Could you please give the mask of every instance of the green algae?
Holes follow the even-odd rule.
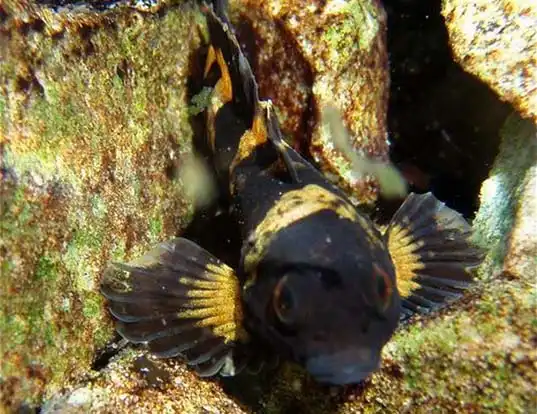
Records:
[[[195,116],[203,112],[209,105],[212,94],[212,88],[204,87],[201,91],[192,98],[191,103],[189,107],[189,113],[191,116]]]
[[[37,281],[42,281],[47,284],[54,283],[58,279],[59,273],[59,265],[55,257],[48,254],[45,254],[38,259],[35,270],[34,276]]]
[[[510,283],[503,286],[488,286],[480,297],[473,297],[477,304],[466,303],[463,310],[451,309],[448,314],[419,325],[412,325],[397,334],[388,348],[388,355],[403,366],[404,372],[403,390],[416,401],[433,399],[444,403],[448,407],[453,404],[459,405],[462,410],[467,403],[479,410],[499,410],[503,412],[517,412],[533,403],[528,390],[536,378],[531,376],[531,361],[524,360],[519,364],[512,361],[512,355],[519,353],[531,357],[531,329],[529,325],[532,311],[527,302],[527,293],[518,283]],[[501,315],[492,315],[487,311],[492,303],[500,309]],[[510,322],[515,316],[523,322],[514,325]]]
[[[502,267],[508,249],[509,235],[514,227],[520,200],[529,176],[529,171],[537,165],[537,143],[535,139],[535,126],[529,121],[521,119],[517,114],[513,114],[507,120],[501,132],[502,139],[498,157],[496,159],[489,177],[483,184],[480,197],[481,201],[481,206],[474,222],[475,234],[475,241],[482,246],[489,247],[487,266],[482,267],[481,275],[486,278]]]
[[[149,226],[150,238],[153,243],[158,242],[156,241],[162,240],[163,224],[162,218],[158,216],[154,216],[149,219]]]
[[[192,211],[184,196],[181,183],[167,175],[172,153],[176,158],[191,150],[191,137],[185,88],[191,52],[199,41],[196,32],[191,30],[193,17],[200,13],[186,6],[171,7],[159,16],[142,16],[131,9],[121,8],[101,15],[73,14],[65,23],[61,36],[50,36],[50,20],[43,20],[44,30],[24,32],[11,25],[6,57],[0,67],[0,78],[5,79],[0,97],[2,109],[2,166],[8,174],[2,179],[1,260],[2,307],[0,313],[1,358],[4,362],[0,371],[1,404],[14,409],[21,403],[34,404],[89,371],[97,350],[105,345],[113,333],[98,287],[99,278],[109,260],[126,260],[137,256],[157,242],[171,237],[189,221]],[[33,9],[32,19],[41,19],[39,9]]]
[[[345,2],[331,8],[329,14],[346,16],[343,20],[330,24],[324,36],[324,39],[337,56],[333,58],[334,63],[342,61],[341,57],[344,57],[343,61],[347,60],[349,56],[356,52],[356,44],[362,51],[369,51],[371,48],[371,43],[376,37],[379,29],[378,16],[378,8],[371,3],[357,0],[353,1]]]

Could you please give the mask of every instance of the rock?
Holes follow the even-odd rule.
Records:
[[[157,242],[173,237],[188,221],[193,211],[175,174],[184,154],[190,152],[192,132],[190,128],[186,82],[193,53],[200,44],[199,32],[192,29],[193,21],[204,21],[197,8],[187,5],[171,8],[161,17],[145,15],[122,5],[102,13],[85,7],[52,9],[36,6],[29,2],[2,3],[0,79],[1,165],[1,252],[0,371],[1,403],[14,410],[22,402],[32,405],[88,372],[97,351],[111,339],[113,330],[98,290],[98,281],[107,261],[137,257]]]
[[[464,69],[478,77],[489,85],[501,98],[513,104],[524,117],[532,118],[537,123],[537,30],[537,4],[532,0],[473,1],[459,0],[444,0],[442,13],[445,17],[450,39],[450,43],[456,59]]]
[[[82,386],[75,387],[67,392],[55,396],[42,407],[42,413],[63,413],[156,412],[172,412],[188,414],[240,414],[247,413],[223,391],[216,382],[202,381],[182,363],[175,361],[153,360],[145,356],[143,351],[127,350],[111,361],[104,370]]]
[[[480,197],[481,207],[475,219],[476,237],[483,245],[493,245],[489,257],[491,271],[502,272],[507,276],[522,279],[530,283],[537,280],[537,227],[535,220],[537,213],[537,128],[531,121],[521,119],[518,114],[512,114],[506,122],[502,130],[502,140],[499,152],[489,177],[483,184]]]
[[[358,176],[351,168],[350,162],[335,148],[331,138],[319,122],[321,109],[326,105],[333,105],[341,111],[345,122],[353,135],[353,145],[356,150],[376,159],[387,161],[387,136],[386,117],[389,80],[386,47],[386,15],[379,2],[364,0],[311,2],[304,0],[280,1],[232,0],[230,4],[230,13],[240,41],[245,45],[258,80],[262,97],[272,99],[278,109],[284,132],[291,138],[296,148],[312,155],[323,172],[345,189],[353,201],[360,203],[373,203],[377,196],[376,184],[370,176]]]

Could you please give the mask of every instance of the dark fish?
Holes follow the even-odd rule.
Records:
[[[383,235],[369,219],[358,212],[344,194],[284,142],[271,101],[261,101],[252,71],[236,40],[222,6],[219,2],[215,12],[207,6],[206,12],[211,42],[204,75],[214,90],[207,112],[208,143],[213,152],[215,169],[226,186],[234,217],[241,226],[243,242],[239,267],[232,269],[199,246],[181,237],[161,244],[141,258],[128,264],[115,263],[106,270],[101,287],[120,334],[132,343],[147,343],[151,352],[160,357],[181,356],[203,376],[232,375],[246,366],[261,366],[260,348],[269,349],[273,354],[294,360],[303,366],[320,382],[335,384],[358,383],[379,367],[381,349],[393,334],[402,316],[432,309],[459,295],[472,279],[470,269],[481,262],[481,252],[469,243],[470,227],[459,214],[448,208],[431,194],[410,194],[393,218]]]

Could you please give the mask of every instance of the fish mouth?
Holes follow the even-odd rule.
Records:
[[[311,375],[319,382],[325,384],[336,385],[355,384],[361,382],[380,366],[380,356],[378,352],[365,348],[354,348],[338,352],[311,357],[306,360],[306,368]]]

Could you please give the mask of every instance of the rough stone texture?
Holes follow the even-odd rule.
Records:
[[[480,78],[499,94],[500,98],[513,104],[523,116],[537,121],[537,29],[537,3],[533,0],[499,0],[495,1],[485,0],[472,1],[460,0],[444,0],[442,12],[446,20],[451,45],[456,59],[464,69]]]
[[[201,381],[193,372],[189,372],[184,364],[172,361],[152,360],[148,358],[140,351],[128,351],[123,353],[113,361],[101,372],[82,386],[76,387],[48,401],[42,408],[43,413],[113,413],[164,413],[198,414],[202,413],[239,414],[246,413],[240,406],[224,393],[217,383],[210,381]]]
[[[477,230],[476,237],[484,244],[493,244],[489,258],[493,265],[510,277],[523,279],[525,283],[535,283],[537,277],[537,128],[531,121],[521,119],[516,113],[508,118],[501,132],[502,140],[499,153],[489,177],[483,184],[481,194],[481,207],[475,220]]]
[[[199,33],[192,30],[192,21],[202,17],[193,7],[177,7],[160,18],[142,14],[122,7],[110,12],[97,13],[82,9],[64,9],[57,12],[16,1],[0,5],[5,16],[0,27],[0,72],[1,242],[0,338],[1,344],[0,393],[2,402],[12,408],[22,401],[33,403],[88,371],[97,350],[110,340],[113,330],[96,287],[102,271],[110,259],[122,260],[138,256],[153,244],[171,237],[189,220],[191,209],[183,195],[182,186],[174,173],[184,153],[190,152],[191,131],[188,121],[188,104],[185,85],[192,51],[198,49]]]
[[[376,200],[377,192],[376,184],[371,177],[361,176],[351,169],[350,163],[334,146],[332,139],[319,121],[321,108],[328,103],[338,108],[353,135],[353,145],[355,149],[375,159],[387,160],[387,134],[386,125],[387,93],[389,84],[385,34],[386,28],[386,17],[383,9],[377,1],[352,0],[345,2],[338,0],[318,1],[294,0],[267,1],[247,0],[231,0],[230,4],[232,21],[236,24],[239,39],[249,52],[259,83],[262,97],[270,97],[280,112],[284,133],[291,137],[296,147],[312,155],[324,173],[344,188],[354,201],[360,203],[371,203]]]
[[[537,386],[536,291],[530,286],[535,255],[535,186],[534,131],[529,123],[514,118],[506,125],[502,147],[490,183],[500,176],[502,185],[484,185],[482,207],[476,220],[477,238],[491,253],[481,272],[481,282],[462,300],[444,311],[417,319],[402,328],[384,350],[383,369],[356,391],[352,402],[337,392],[319,386],[293,365],[285,365],[275,374],[249,378],[229,398],[217,382],[198,379],[180,363],[148,360],[137,350],[125,349],[98,373],[90,369],[95,352],[110,339],[111,328],[95,286],[107,260],[134,258],[156,241],[165,240],[185,226],[191,212],[175,173],[184,153],[190,152],[191,134],[185,84],[192,52],[199,46],[198,32],[191,27],[201,16],[193,6],[162,4],[159,15],[143,14],[123,6],[101,13],[79,9],[54,12],[21,2],[3,4],[0,70],[1,186],[1,270],[0,325],[1,351],[0,392],[2,408],[17,409],[21,401],[30,406],[44,399],[43,412],[262,412],[269,413],[304,412],[528,412],[537,402],[534,390]],[[311,35],[302,19],[315,19],[290,2],[264,4],[257,12],[253,1],[233,1],[234,15],[247,17],[239,32],[264,25],[284,39],[295,32],[296,43],[278,43],[259,30],[256,48],[271,47],[257,56],[263,93],[279,102],[288,133],[297,137],[309,129],[316,131],[317,112],[333,82],[337,105],[356,105],[352,80],[355,60],[344,70],[336,63],[329,63],[327,37]],[[369,9],[357,2],[313,2],[322,19],[336,19],[342,11]],[[341,20],[331,38],[345,50],[353,25],[362,21],[359,17]],[[288,76],[270,77],[269,55]],[[330,78],[321,65],[333,65],[345,75]],[[384,136],[366,151],[383,155]],[[303,64],[287,64],[282,56],[302,56]],[[368,91],[379,99],[383,108],[384,88]],[[307,47],[309,39],[320,39],[322,47]],[[360,111],[344,114],[353,130],[353,115]],[[255,399],[246,396],[251,388]]]

